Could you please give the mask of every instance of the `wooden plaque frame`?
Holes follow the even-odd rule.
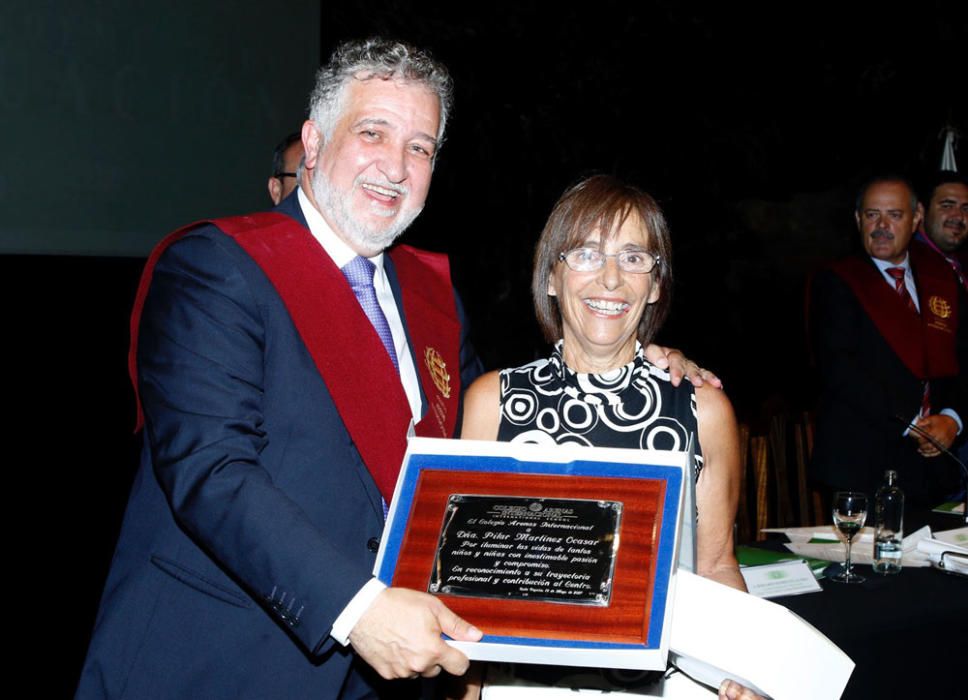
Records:
[[[448,499],[451,494],[545,498],[602,499],[624,503],[610,600],[607,607],[530,600],[438,595],[449,607],[484,631],[486,637],[478,644],[455,643],[473,658],[638,668],[664,668],[671,603],[671,583],[675,568],[686,453],[561,446],[552,447],[414,438],[410,442],[391,507],[374,574],[386,583],[427,592]]]

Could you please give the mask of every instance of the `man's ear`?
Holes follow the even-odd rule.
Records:
[[[277,177],[270,177],[267,184],[269,195],[274,205],[278,205],[282,198],[282,183]]]
[[[916,232],[919,230],[924,219],[924,208],[922,204],[918,203],[917,207],[914,213],[914,231]]]
[[[322,136],[315,123],[311,120],[306,120],[302,126],[301,135],[304,149],[305,167],[311,169],[315,167],[322,141]]]

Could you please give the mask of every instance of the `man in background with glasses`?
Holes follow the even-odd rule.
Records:
[[[299,169],[303,161],[304,151],[300,132],[293,132],[285,137],[274,149],[272,163],[272,172],[267,184],[269,195],[274,205],[279,205],[281,201],[294,191],[298,183],[299,175]]]

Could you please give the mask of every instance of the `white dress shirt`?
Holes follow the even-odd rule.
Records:
[[[904,282],[918,312],[920,312],[920,304],[910,264],[910,257],[906,254],[904,259],[900,264],[895,264],[875,258],[871,258],[881,273],[882,277],[888,282],[892,289],[896,290],[896,286],[894,278],[886,271],[890,268],[895,268],[899,267],[905,270]]]

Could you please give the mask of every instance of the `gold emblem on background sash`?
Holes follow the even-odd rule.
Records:
[[[426,347],[424,354],[424,360],[433,382],[438,391],[442,394],[445,399],[450,398],[450,376],[446,369],[446,364],[438,351],[431,347]]]
[[[929,298],[929,307],[933,314],[943,319],[948,318],[952,312],[951,306],[944,298],[934,295]]]

